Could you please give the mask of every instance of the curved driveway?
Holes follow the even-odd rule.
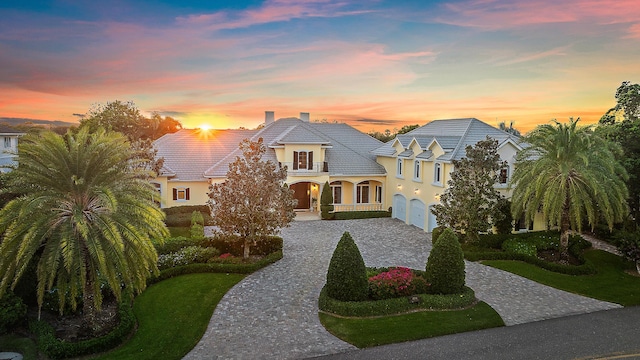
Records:
[[[357,244],[367,266],[405,266],[420,269],[424,268],[431,246],[430,234],[394,219],[386,218],[344,221],[297,221],[281,232],[284,242],[284,256],[282,260],[249,276],[229,291],[217,306],[205,335],[185,359],[295,359],[341,352],[355,348],[326,332],[318,320],[317,298],[324,283],[327,269],[333,250],[344,231],[349,231]],[[551,288],[503,271],[467,261],[467,285],[474,289],[478,298],[488,303],[500,314],[507,325],[511,325],[619,307],[618,305],[587,298]]]

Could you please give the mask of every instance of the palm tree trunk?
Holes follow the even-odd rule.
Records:
[[[84,285],[83,296],[83,320],[86,327],[92,331],[96,332],[97,328],[95,303],[94,285],[94,281],[89,275]]]
[[[560,262],[568,262],[569,257],[568,248],[569,239],[570,221],[570,200],[568,195],[564,203],[561,216],[560,227],[560,246],[559,250],[560,254]]]

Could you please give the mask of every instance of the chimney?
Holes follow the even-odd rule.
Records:
[[[274,111],[265,111],[265,126],[270,124],[274,122],[275,120],[275,118]]]
[[[304,121],[305,122],[310,122],[310,114],[307,112],[301,112],[300,115],[300,120]]]

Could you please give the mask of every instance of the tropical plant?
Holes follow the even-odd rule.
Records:
[[[460,243],[452,229],[448,228],[439,236],[430,253],[425,268],[425,279],[430,285],[430,292],[438,294],[456,294],[464,292],[465,280],[465,266],[463,254]]]
[[[193,211],[191,217],[191,221],[190,234],[192,239],[200,240],[205,237],[204,230],[204,218],[201,212],[197,211]]]
[[[432,212],[436,217],[438,226],[447,226],[458,232],[464,232],[465,236],[472,242],[478,240],[478,233],[486,231],[490,228],[489,219],[500,220],[502,215],[496,209],[500,195],[494,187],[497,180],[499,169],[504,165],[497,151],[498,141],[488,138],[466,148],[466,156],[460,160],[452,160],[454,168],[448,185],[440,199],[440,203],[433,206]]]
[[[19,166],[14,169],[9,188],[21,189],[24,195],[9,202],[0,212],[0,233],[4,234],[0,249],[0,296],[10,287],[15,287],[33,258],[37,258],[37,305],[42,306],[45,293],[55,288],[59,296],[60,310],[69,302],[75,308],[78,294],[82,294],[84,323],[97,331],[96,314],[101,309],[102,297],[101,286],[105,286],[120,300],[125,286],[130,294],[145,289],[147,277],[156,272],[157,255],[152,241],[162,241],[169,233],[163,221],[164,213],[156,206],[157,193],[138,168],[130,163],[130,144],[123,135],[98,129],[94,134],[83,128],[77,134],[67,133],[64,137],[51,132],[24,136],[18,148]]]
[[[498,124],[499,129],[506,132],[516,136],[521,136],[521,135],[520,131],[515,128],[514,127],[514,121],[510,121],[509,125],[507,128],[506,122],[503,121]]]
[[[362,257],[358,248],[349,232],[344,232],[333,253],[328,269],[325,288],[329,297],[342,301],[363,301],[367,299],[369,288],[366,268]]]
[[[603,217],[611,230],[614,223],[624,220],[627,214],[627,189],[624,181],[627,177],[626,172],[615,156],[621,151],[618,146],[594,134],[590,126],[578,127],[578,119],[571,118],[569,123],[564,124],[554,120],[553,124],[540,125],[525,137],[524,142],[529,145],[518,154],[513,179],[515,186],[512,198],[512,212],[515,218],[519,218],[524,214],[526,221],[532,221],[539,211],[550,226],[560,226],[560,259],[566,261],[568,257],[569,232],[571,228],[581,231],[582,224],[586,221],[593,227]]]
[[[239,234],[244,240],[243,256],[246,260],[250,254],[250,246],[258,241],[261,237],[273,235],[281,228],[288,226],[295,216],[294,210],[295,202],[293,191],[284,185],[287,176],[286,168],[276,168],[276,164],[272,160],[262,161],[262,155],[267,151],[261,137],[256,143],[248,139],[243,140],[239,146],[243,154],[231,163],[224,182],[210,185],[209,203],[213,220],[213,225],[218,227],[221,232],[228,234]]]

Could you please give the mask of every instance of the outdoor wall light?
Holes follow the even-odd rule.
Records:
[[[440,194],[436,193],[434,197],[434,198],[436,201],[440,201]]]
[[[398,190],[401,190],[402,189],[402,185],[400,184],[398,184],[397,187]]]
[[[417,188],[414,189],[414,194],[418,194],[419,193],[419,189]]]

